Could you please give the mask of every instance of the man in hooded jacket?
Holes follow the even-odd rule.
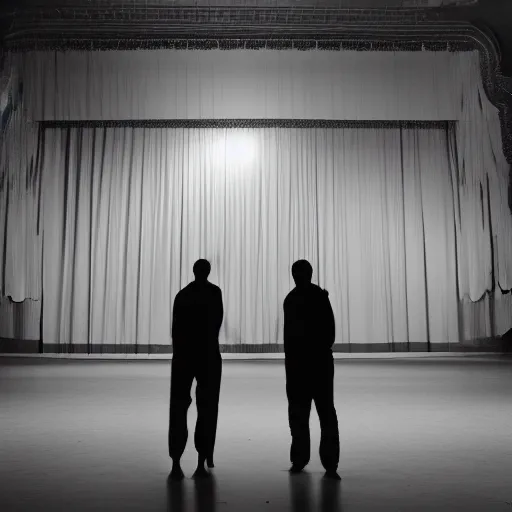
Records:
[[[334,365],[332,348],[335,338],[335,323],[332,309],[327,292],[311,282],[313,270],[309,262],[305,260],[298,260],[292,266],[292,275],[296,286],[286,297],[284,303],[284,337],[286,384],[289,423],[292,439],[290,454],[292,473],[300,472],[310,461],[310,439],[309,420],[312,400],[314,401],[321,425],[320,458],[327,477],[339,479],[337,468],[339,461],[339,437],[337,416],[334,404],[333,382],[334,378]]]

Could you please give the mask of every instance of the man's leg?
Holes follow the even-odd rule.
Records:
[[[175,465],[172,476],[179,478],[182,474],[179,462],[184,452],[188,436],[187,421],[187,415],[188,409],[192,401],[190,396],[190,392],[194,375],[192,364],[186,358],[180,359],[174,357],[172,361],[171,378],[170,407],[168,441],[169,456],[172,458]]]
[[[289,426],[292,438],[290,453],[290,457],[292,465],[292,471],[300,471],[309,463],[310,457],[310,436],[309,421],[312,399],[307,369],[307,365],[285,358],[286,380],[286,389],[288,401],[288,410]]]
[[[207,460],[208,467],[214,467],[213,458],[216,439],[220,393],[222,373],[222,359],[219,353],[214,360],[214,367],[209,376],[208,390],[209,394],[209,413],[208,434],[206,450]]]
[[[209,358],[200,364],[197,375],[196,400],[197,411],[198,413],[194,439],[196,449],[198,453],[198,472],[203,473],[204,465],[204,461],[208,460],[209,467],[213,467],[213,455],[216,436],[222,367],[222,360],[219,354],[207,357]]]
[[[314,395],[313,397],[319,418],[321,430],[320,453],[321,463],[328,473],[333,475],[336,473],[339,460],[340,447],[339,442],[339,435],[337,415],[334,405],[333,380],[334,380],[334,364],[332,355],[329,356],[319,362],[315,378]]]

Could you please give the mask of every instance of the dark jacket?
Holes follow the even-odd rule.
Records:
[[[203,353],[219,352],[219,333],[223,318],[223,309],[222,294],[219,287],[209,282],[201,283],[194,281],[185,287],[176,295],[173,306],[172,327],[173,353],[178,355],[185,354],[198,356]]]
[[[327,291],[314,284],[309,284],[303,288],[296,287],[286,297],[284,303],[284,341],[285,355],[294,355],[308,357],[332,352],[332,348],[335,338],[335,323],[334,316]]]

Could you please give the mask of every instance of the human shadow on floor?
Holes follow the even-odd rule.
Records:
[[[183,480],[178,481],[176,480],[172,480],[169,476],[167,479],[166,492],[167,490],[167,512],[185,512],[186,508],[186,503],[185,496],[186,492],[185,488],[185,484]]]
[[[313,478],[308,472],[303,472],[299,474],[290,474],[289,479],[289,483],[291,510],[293,512],[342,512],[341,489],[341,482],[336,480],[322,478],[319,485],[320,487],[319,496],[315,500],[313,485]]]
[[[341,482],[326,478],[321,478],[319,484],[319,495],[314,497],[313,476],[306,472],[289,476],[289,485],[291,512],[342,512],[341,487]],[[214,475],[210,474],[208,478],[193,479],[194,497],[187,496],[186,487],[187,480],[175,481],[167,479],[167,512],[186,512],[191,510],[195,512],[217,512],[217,483]]]
[[[193,501],[187,494],[185,485],[186,480],[177,480],[167,479],[167,508],[168,512],[184,512],[192,510],[195,512],[216,512],[216,505],[217,497],[215,476],[212,474],[206,478],[193,479],[194,495]]]
[[[210,477],[195,479],[194,482],[195,505],[194,512],[216,512],[217,492],[216,482],[214,473],[210,473]]]
[[[322,478],[320,482],[320,506],[316,509],[322,512],[342,512],[343,508],[342,503],[342,494],[341,483],[340,481],[326,478]]]

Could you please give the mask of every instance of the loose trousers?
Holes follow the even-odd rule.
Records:
[[[310,459],[310,434],[309,421],[312,401],[314,401],[319,418],[321,430],[321,437],[319,451],[321,463],[326,470],[336,470],[338,465],[340,452],[338,422],[334,402],[333,384],[334,378],[334,364],[332,353],[309,359],[286,357],[285,362],[289,425],[292,438],[290,457],[292,464],[301,467],[307,465]]]
[[[195,448],[198,454],[206,458],[213,456],[217,428],[219,399],[222,370],[222,361],[220,352],[200,359],[188,357],[173,357],[172,363],[168,441],[169,456],[173,459],[179,460],[183,454],[188,438],[187,417],[188,409],[192,402],[191,396],[191,388],[194,377],[196,381],[196,396],[197,418],[194,437]]]

